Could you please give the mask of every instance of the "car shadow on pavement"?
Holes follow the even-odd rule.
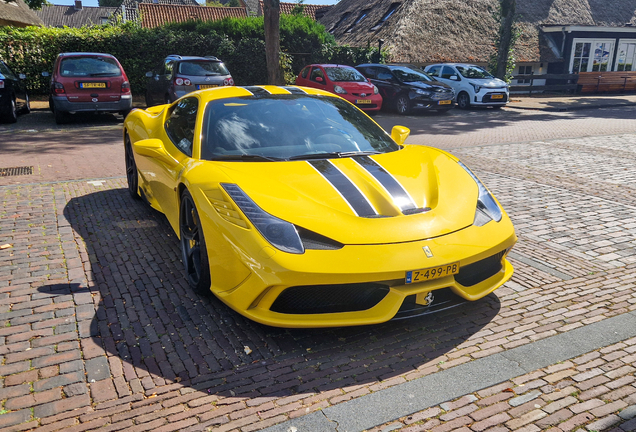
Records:
[[[448,354],[471,338],[496,316],[501,306],[495,293],[477,302],[470,302],[438,314],[370,326],[322,329],[279,329],[255,323],[234,312],[213,296],[199,296],[186,285],[180,257],[179,242],[164,216],[140,202],[132,201],[126,189],[111,189],[72,198],[64,209],[64,215],[72,226],[77,244],[86,244],[84,269],[88,280],[83,282],[69,273],[70,285],[48,285],[38,289],[53,296],[90,295],[94,302],[76,306],[76,317],[85,359],[98,354],[121,360],[125,380],[132,393],[160,394],[173,390],[175,385],[186,386],[222,398],[282,397],[371,384],[411,373],[410,378],[432,372],[439,364],[452,363],[453,356]],[[86,349],[90,344],[93,348],[90,355]]]

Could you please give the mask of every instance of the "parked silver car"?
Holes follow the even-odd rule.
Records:
[[[222,61],[212,56],[202,57],[190,56],[170,55],[159,64],[154,71],[147,72],[146,103],[149,106],[166,103],[171,103],[182,96],[193,91],[217,87],[234,85],[234,81],[230,73]]]
[[[493,76],[483,68],[475,65],[454,63],[426,65],[425,71],[439,81],[449,85],[455,90],[457,106],[463,109],[468,109],[471,105],[480,106],[486,106],[501,107],[506,105],[509,101],[509,86],[503,81]]]

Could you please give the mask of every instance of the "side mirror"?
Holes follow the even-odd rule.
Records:
[[[24,74],[19,74],[19,76],[18,76],[20,80],[24,80],[26,79],[26,75]]]
[[[457,81],[459,80],[457,75],[451,75],[449,78],[450,80]]]
[[[398,144],[402,146],[410,134],[410,129],[407,128],[403,126],[396,125],[392,129],[391,134],[391,138]]]
[[[45,71],[40,74],[44,77],[48,77],[50,76],[49,72],[47,72]]]
[[[152,73],[154,72],[148,71],[150,72],[146,72],[145,76],[148,78],[152,78],[154,74]]]
[[[318,76],[316,78],[315,76],[315,81],[321,83],[325,82],[324,81],[324,79],[322,77]]]
[[[171,166],[176,166],[179,162],[171,156],[166,150],[161,139],[146,139],[132,143],[133,151],[140,155],[157,159]]]

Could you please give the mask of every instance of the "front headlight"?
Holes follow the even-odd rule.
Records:
[[[477,93],[481,90],[482,86],[472,83],[470,83],[472,87],[473,86],[475,93]]]
[[[347,91],[340,86],[336,85],[334,87],[334,92],[338,94],[347,94]]]
[[[418,89],[414,92],[420,95],[429,96],[429,97],[431,96],[431,92],[426,90]]]
[[[260,208],[255,202],[251,200],[239,186],[235,184],[222,183],[221,185],[228,194],[245,215],[267,241],[280,250],[285,252],[297,254],[303,254],[305,250],[297,230],[294,225],[271,215]]]
[[[483,184],[468,167],[461,162],[458,162],[461,167],[464,168],[477,184],[479,193],[474,225],[482,226],[491,220],[498,222],[502,219],[502,211],[491,194]]]
[[[377,86],[374,85],[373,88],[374,86],[374,90],[373,94],[375,95],[379,94],[379,88],[378,90]]]

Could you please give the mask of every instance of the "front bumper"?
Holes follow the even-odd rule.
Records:
[[[452,109],[455,105],[454,94],[448,94],[448,97],[443,99],[436,99],[421,95],[415,92],[410,92],[409,96],[411,107],[411,109],[418,110],[418,109],[429,110],[439,110]]]
[[[481,227],[471,226],[456,232],[433,239],[396,244],[368,245],[349,245],[337,250],[308,250],[302,255],[288,254],[268,248],[268,253],[255,256],[242,255],[243,266],[250,269],[249,274],[236,286],[225,291],[211,290],[227,305],[246,317],[263,324],[280,327],[331,327],[375,324],[398,318],[426,313],[427,307],[412,308],[408,306],[415,298],[422,299],[430,292],[440,290],[450,291],[461,299],[472,301],[480,299],[498,288],[512,276],[513,267],[504,257],[517,240],[510,219],[505,216],[500,223],[490,222]],[[339,285],[348,290],[366,286],[383,286],[384,294],[370,294],[375,300],[359,300],[370,302],[361,310],[309,310],[302,313],[288,313],[291,309],[281,305],[284,292],[289,289],[309,288],[319,293],[323,285],[325,291],[337,292]],[[430,268],[458,262],[461,269],[493,257],[499,260],[499,267],[476,282],[452,275],[424,282],[406,284],[405,275],[407,271]],[[427,245],[435,256],[427,259],[423,249]],[[431,311],[440,306],[433,301],[427,308]],[[215,258],[208,251],[211,261]]]
[[[489,89],[486,91],[483,90],[474,96],[471,104],[476,105],[498,106],[502,106],[506,105],[509,101],[509,94],[507,91],[496,89],[497,90]]]
[[[132,108],[132,96],[128,95],[122,95],[119,101],[93,102],[70,102],[66,96],[52,96],[53,105],[55,110],[62,112],[121,112],[130,111]]]

